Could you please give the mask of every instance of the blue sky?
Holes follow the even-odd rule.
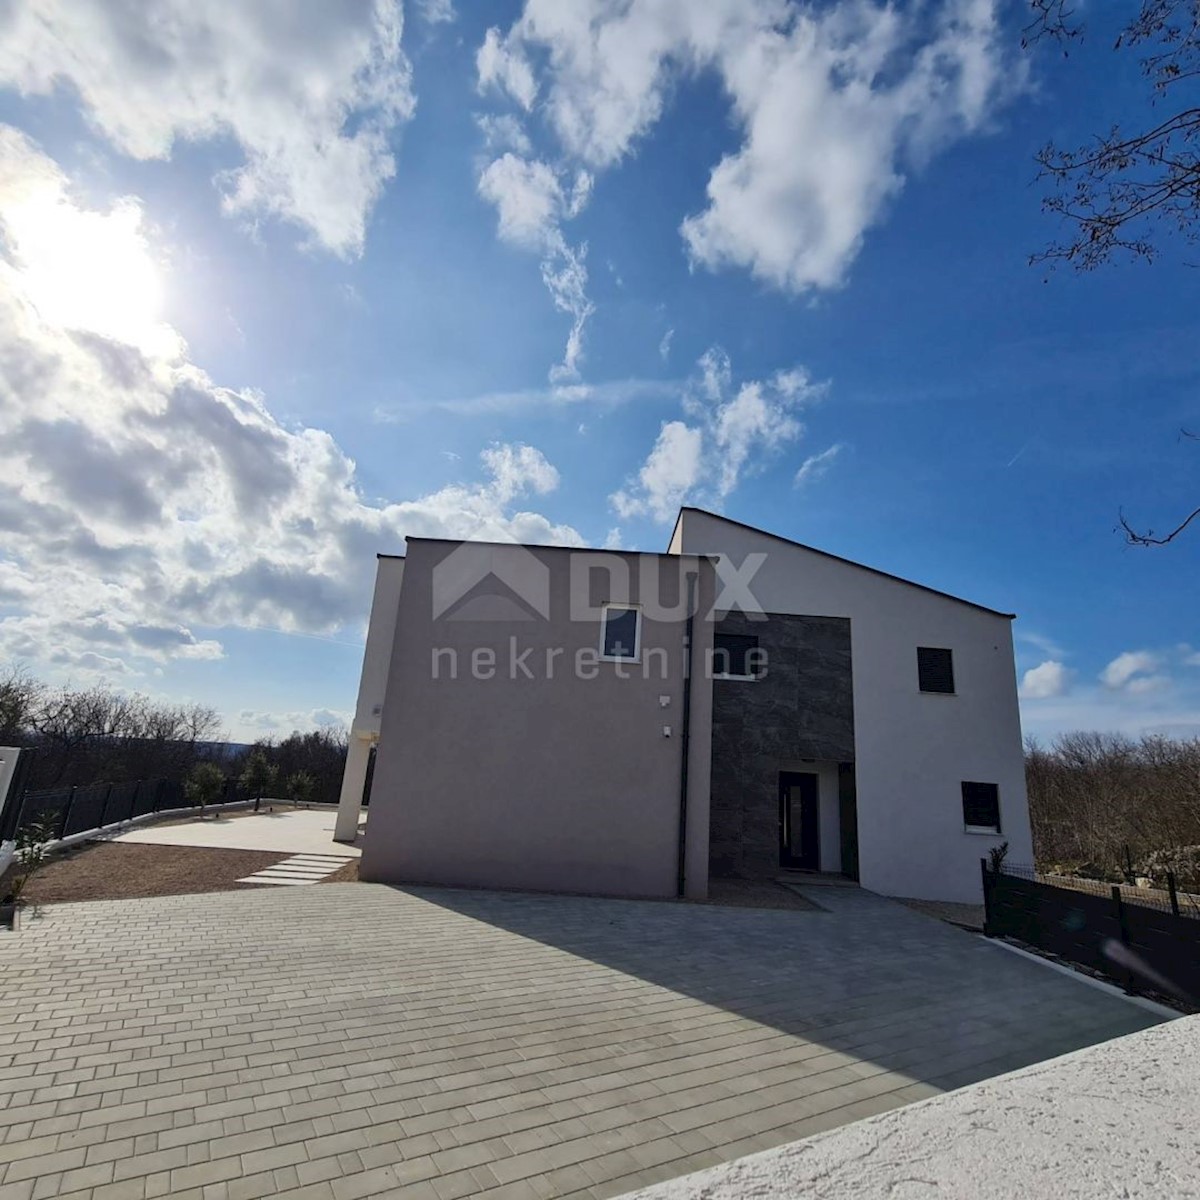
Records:
[[[12,6],[0,20],[0,321],[0,655],[54,679],[115,685],[215,704],[238,739],[344,720],[352,711],[375,551],[401,552],[405,532],[664,548],[677,504],[691,502],[989,605],[1014,611],[1026,731],[1095,728],[1200,733],[1195,537],[1159,551],[1127,549],[1113,528],[1122,506],[1136,523],[1165,527],[1194,507],[1200,450],[1178,432],[1200,424],[1196,269],[1170,240],[1154,265],[1119,263],[1089,275],[1029,266],[1028,257],[1060,232],[1041,211],[1032,155],[1049,139],[1069,144],[1147,111],[1136,61],[1114,53],[1104,11],[1069,59],[1020,50],[1021,5],[987,0],[800,5],[780,0],[476,3],[340,0],[317,7],[165,2],[152,22],[100,0]]]

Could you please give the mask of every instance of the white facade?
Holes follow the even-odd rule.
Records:
[[[352,842],[356,835],[361,814],[361,803],[371,749],[378,741],[386,692],[403,575],[404,558],[396,556],[379,555],[377,563],[377,571],[354,721],[351,729],[347,760],[339,801],[339,809],[335,832],[335,840]]]
[[[992,846],[1008,841],[1010,862],[1033,863],[1010,617],[921,587],[697,509],[682,510],[670,547],[673,552],[720,554],[740,569],[749,554],[766,555],[749,584],[755,599],[766,613],[849,618],[851,622],[859,872],[861,885],[885,895],[981,903],[980,861]],[[1001,834],[967,833],[963,820],[961,782],[987,781],[999,785]],[[953,695],[920,692],[915,653],[919,645],[952,649],[956,689]]]
[[[842,795],[839,768],[848,766],[849,746],[838,760],[780,758],[778,772],[815,772],[819,781],[819,866],[826,872],[854,871],[851,860],[845,862],[847,814],[856,848],[859,883],[884,895],[975,903],[982,901],[980,862],[994,846],[1007,841],[1012,863],[1033,863],[1010,616],[699,510],[683,509],[667,553],[724,557],[748,584],[754,600],[764,613],[850,622],[850,681],[853,709],[853,812]],[[383,721],[384,706],[397,707],[397,698],[386,693],[400,675],[395,662],[405,560],[381,555],[336,833],[338,840],[353,841],[358,828],[362,793],[371,751],[383,727],[395,741],[408,735],[401,726]],[[963,781],[995,784],[999,794],[1000,832],[976,832],[964,826]],[[514,723],[508,743],[514,762],[522,763],[541,735],[526,722],[525,701],[518,698],[513,712],[482,708],[471,720],[488,724]],[[917,647],[948,648],[953,654],[954,694],[922,692],[918,684]],[[607,769],[593,762],[597,723],[582,720],[562,742],[589,771]],[[754,800],[759,841],[772,837],[775,799]],[[700,719],[712,722],[712,682],[696,680]],[[421,749],[432,767],[453,748],[433,737]],[[404,804],[403,785],[392,773],[380,805]],[[656,802],[673,812],[679,796],[666,787]],[[759,874],[773,875],[773,849],[768,851]],[[735,764],[734,787],[740,779],[739,759],[726,757],[721,762]],[[797,700],[797,724],[806,720],[802,695]],[[447,709],[438,718],[451,723],[460,715]],[[762,559],[752,570],[745,563],[752,554]],[[711,730],[695,730],[694,738],[708,738]],[[762,687],[751,681],[726,687]]]

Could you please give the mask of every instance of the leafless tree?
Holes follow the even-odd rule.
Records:
[[[1200,75],[1200,0],[1140,0],[1137,10],[1118,35],[1113,49],[1140,53],[1142,71],[1149,84],[1158,117],[1132,130],[1116,124],[1081,147],[1069,148],[1048,144],[1037,156],[1042,176],[1053,188],[1044,201],[1046,210],[1065,219],[1069,236],[1034,255],[1034,262],[1064,260],[1084,270],[1094,269],[1121,251],[1147,260],[1156,256],[1155,221],[1176,226],[1189,242],[1200,238],[1200,96],[1195,85]],[[1065,53],[1086,31],[1069,0],[1030,0],[1031,18],[1024,31],[1024,44],[1057,43]]]
[[[0,670],[0,745],[22,744],[30,731],[32,715],[38,706],[43,692],[42,687],[23,666],[11,665]]]
[[[1041,866],[1059,865],[1114,877],[1128,869],[1129,858],[1137,865],[1153,852],[1200,844],[1200,738],[1176,740],[1150,735],[1135,740],[1118,734],[1074,733],[1060,736],[1047,748],[1030,741],[1026,756],[1026,772],[1035,855]]]
[[[1050,187],[1043,201],[1045,210],[1060,217],[1068,229],[1065,237],[1032,256],[1033,263],[1066,262],[1082,270],[1092,270],[1121,253],[1149,262],[1158,254],[1158,234],[1163,226],[1176,229],[1186,243],[1200,242],[1200,0],[1140,0],[1115,39],[1114,50],[1139,54],[1141,71],[1148,84],[1155,116],[1132,128],[1116,124],[1078,148],[1048,144],[1036,155],[1041,177]],[[1023,32],[1023,44],[1054,43],[1065,53],[1086,33],[1077,8],[1070,0],[1029,0],[1030,18]],[[1199,506],[1164,533],[1132,525],[1121,512],[1118,526],[1128,544],[1145,547],[1168,544],[1200,517]]]

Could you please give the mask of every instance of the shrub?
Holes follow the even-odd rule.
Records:
[[[47,816],[24,825],[17,834],[14,861],[19,864],[18,869],[11,878],[3,902],[21,904],[23,900],[23,894],[29,883],[46,863],[48,855],[47,846],[56,836],[54,823]]]
[[[209,761],[195,765],[185,781],[184,787],[186,798],[191,805],[201,807],[202,813],[207,805],[216,803],[220,800],[225,784],[224,774],[218,765]]]
[[[292,801],[295,806],[309,803],[312,799],[316,784],[314,777],[309,772],[301,770],[293,773],[286,779],[285,788],[287,795]]]
[[[255,748],[246,757],[244,767],[240,777],[240,783],[250,797],[254,799],[256,812],[262,798],[275,787],[278,774],[278,768],[269,762],[262,750]]]

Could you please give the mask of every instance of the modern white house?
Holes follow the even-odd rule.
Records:
[[[706,896],[710,876],[803,879],[806,872],[844,876],[885,895],[978,903],[981,857],[1004,841],[1014,862],[1032,862],[1011,628],[1012,616],[698,509],[683,508],[664,555],[410,538],[405,558],[380,557],[357,708],[339,813],[338,837],[353,838],[374,755],[361,877],[368,880],[642,896]]]

